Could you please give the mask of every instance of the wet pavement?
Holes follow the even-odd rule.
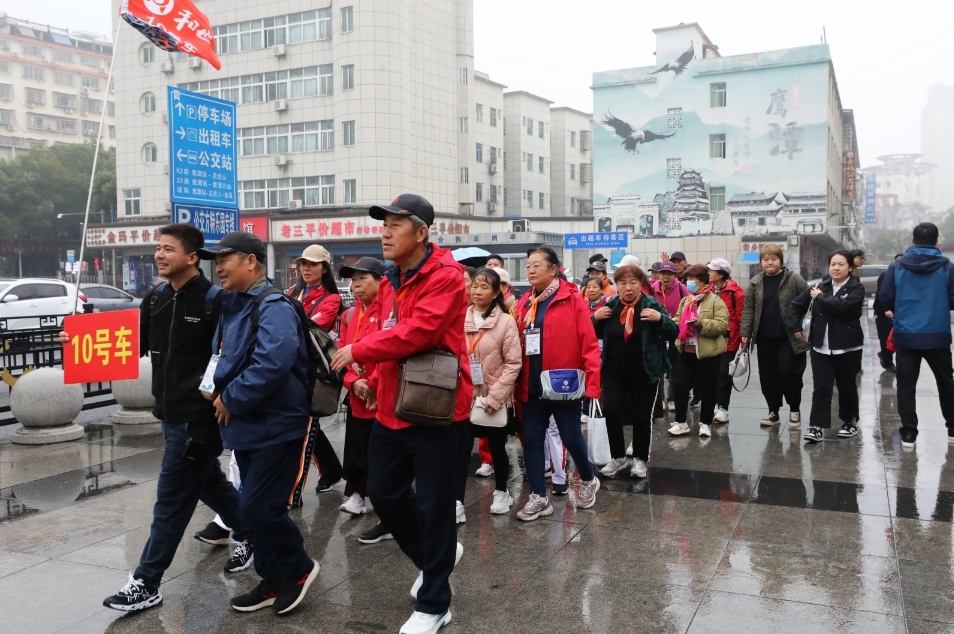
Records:
[[[576,509],[574,496],[555,500],[555,515],[528,524],[489,514],[493,479],[469,479],[466,503],[467,521],[458,531],[466,553],[451,579],[455,595],[449,632],[656,632],[954,633],[954,466],[931,372],[924,367],[918,393],[921,430],[916,450],[901,450],[893,375],[882,372],[869,341],[860,378],[862,418],[859,437],[804,446],[801,430],[788,429],[788,408],[783,408],[781,425],[766,429],[758,424],[765,411],[755,371],[747,390],[733,395],[730,424],[715,426],[713,438],[667,437],[668,423],[656,424],[648,479],[639,481],[624,477],[605,479],[594,509]],[[0,439],[0,632],[396,632],[414,608],[408,593],[417,571],[392,540],[366,547],[355,539],[374,523],[374,514],[355,519],[338,512],[343,484],[318,497],[309,486],[304,508],[292,514],[304,533],[308,551],[322,563],[321,573],[301,609],[282,619],[269,613],[237,614],[228,609],[228,598],[252,588],[258,580],[252,571],[227,576],[221,571],[228,553],[186,537],[161,588],[166,603],[145,613],[128,615],[101,607],[102,599],[118,590],[135,567],[148,534],[163,443],[157,425],[128,429],[101,422],[87,424],[83,441],[44,447],[16,446]],[[518,463],[519,445],[513,438],[507,448],[516,464],[509,487],[521,505],[529,494]],[[344,426],[329,418],[323,426],[340,454]],[[186,535],[202,529],[213,514],[200,505]],[[810,410],[811,369],[803,393],[803,416]]]

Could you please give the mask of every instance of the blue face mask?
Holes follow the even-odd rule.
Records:
[[[695,293],[698,289],[699,288],[698,283],[696,280],[688,280],[686,284],[687,287],[690,292]]]

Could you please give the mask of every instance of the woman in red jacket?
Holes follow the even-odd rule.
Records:
[[[733,390],[733,378],[729,372],[729,366],[741,345],[740,329],[742,312],[744,301],[744,290],[731,278],[732,266],[726,259],[716,258],[707,264],[710,287],[726,306],[729,314],[727,346],[727,351],[721,355],[716,397],[716,407],[712,423],[728,423],[730,398]]]
[[[558,278],[560,263],[553,249],[542,247],[529,253],[526,269],[528,281],[533,288],[517,304],[517,318],[523,352],[523,366],[517,388],[518,400],[522,403],[525,463],[531,494],[525,507],[517,513],[518,520],[530,521],[553,513],[544,478],[544,441],[551,415],[555,419],[563,444],[571,455],[580,473],[581,483],[577,497],[577,508],[592,508],[600,484],[588,459],[587,448],[580,426],[582,397],[598,398],[600,394],[600,353],[588,306],[576,286]]]

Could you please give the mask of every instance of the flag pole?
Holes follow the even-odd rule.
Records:
[[[109,94],[118,46],[118,41],[123,21],[121,17],[118,22],[112,46],[112,56],[108,73],[106,91],[95,148],[83,225],[80,250],[78,262],[79,270],[76,274],[76,295],[72,311],[73,316],[77,313],[79,298],[84,254],[86,243],[87,231],[95,176],[102,136],[105,125],[105,119],[108,109]]]

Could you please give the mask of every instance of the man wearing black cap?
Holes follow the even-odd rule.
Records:
[[[368,378],[365,402],[376,414],[370,441],[368,492],[377,512],[401,548],[421,572],[410,591],[416,602],[416,610],[400,630],[402,634],[432,634],[451,621],[449,577],[464,551],[456,539],[456,474],[459,460],[470,457],[472,448],[461,442],[463,422],[468,421],[474,392],[464,333],[467,298],[463,280],[463,268],[449,251],[428,243],[429,229],[435,219],[432,205],[420,196],[405,193],[394,200],[391,205],[370,207],[370,216],[383,221],[382,245],[384,257],[394,262],[379,290],[379,317],[382,329],[340,349],[332,362],[335,369],[376,362],[375,370]],[[436,350],[448,352],[459,358],[460,372],[450,426],[418,426],[396,416],[400,362],[410,356]]]
[[[681,283],[685,284],[686,281],[685,272],[688,266],[688,262],[684,253],[680,251],[676,251],[670,256],[665,252],[661,253],[662,260],[671,262],[676,265],[676,279]]]
[[[206,374],[211,377],[211,392],[224,446],[232,449],[240,471],[243,489],[240,497],[242,517],[249,526],[256,547],[254,565],[262,579],[254,591],[234,597],[230,603],[236,611],[251,612],[271,606],[276,614],[286,614],[299,605],[319,572],[319,564],[305,553],[302,535],[287,513],[299,474],[307,468],[311,448],[304,442],[312,422],[309,415],[309,363],[303,326],[291,301],[264,276],[265,247],[259,238],[243,231],[226,235],[217,246],[199,250],[200,258],[214,260],[216,273],[228,294],[223,298],[221,320],[212,346],[215,353]]]

